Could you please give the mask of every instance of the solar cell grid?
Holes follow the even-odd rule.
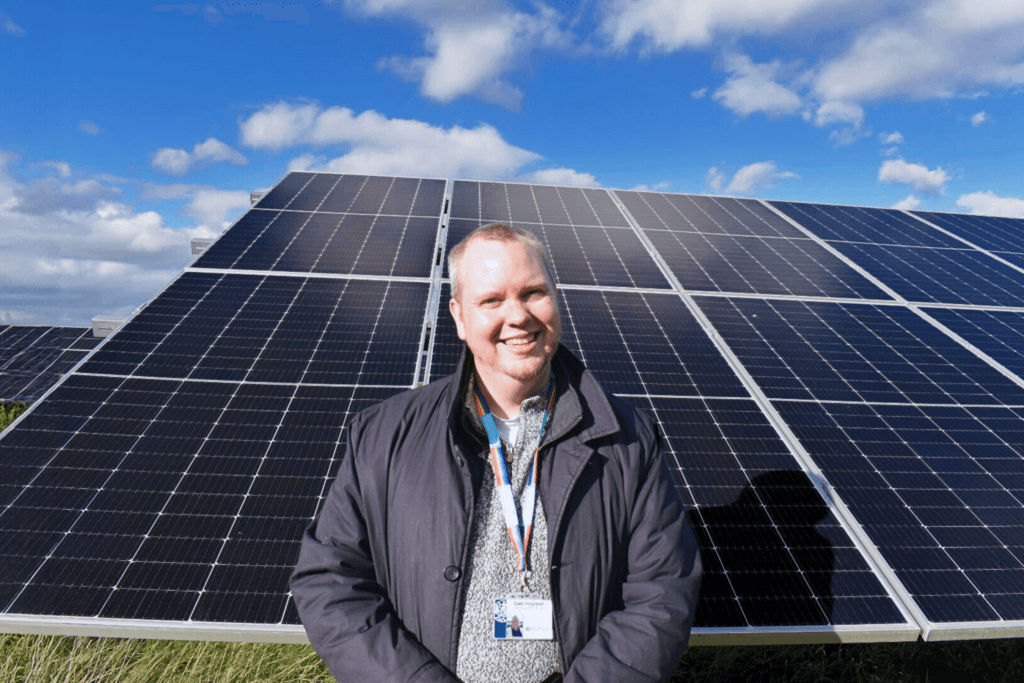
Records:
[[[652,412],[663,429],[674,477],[699,536],[705,573],[697,610],[697,629],[727,629],[736,632],[770,626],[774,628],[876,624],[892,628],[905,622],[896,606],[786,447],[676,295],[560,289],[563,343],[581,358],[607,389],[626,395],[626,400]],[[449,291],[444,285],[435,333],[432,380],[454,372],[461,345],[445,307]],[[718,395],[738,398],[705,398]]]
[[[509,222],[510,226],[527,230],[541,241],[555,272],[557,282],[572,284],[668,289],[670,285],[658,270],[654,261],[634,232],[627,228],[609,228],[517,223]],[[455,245],[474,230],[488,222],[452,218],[449,222],[443,268],[445,277],[449,277],[447,270],[447,255]]]
[[[213,276],[203,273],[186,273],[148,306],[80,368],[87,373],[235,381],[412,385],[421,333],[409,320],[422,319],[428,291],[427,283],[240,275]]]
[[[1024,377],[1024,314],[1013,311],[925,308],[925,312],[1020,377]]]
[[[774,403],[929,620],[936,622],[980,622],[1024,619],[1024,554],[1022,550],[1024,446],[1021,409],[942,406],[817,403],[798,401]]]
[[[258,270],[407,277],[430,277],[430,256],[435,243],[444,190],[444,181],[392,178],[374,178],[320,174],[311,179],[287,206],[288,211],[272,212],[260,210],[263,205],[249,212],[192,265],[196,268]],[[425,215],[414,215],[413,211],[423,211]],[[325,206],[336,213],[325,213]]]
[[[605,191],[596,189],[465,181],[455,181],[450,214],[452,218],[475,220],[485,223],[494,222],[541,223],[552,225],[564,225],[629,228],[629,223]]]
[[[733,198],[646,192],[616,191],[617,195],[644,230],[667,230],[677,232],[692,232],[741,236],[778,237],[796,239],[807,239],[806,235],[755,200],[745,200]]]
[[[965,239],[985,249],[998,252],[1024,253],[1024,220],[1010,218],[915,211],[913,215],[918,216]]]
[[[293,607],[287,608],[287,577],[297,556],[298,540],[336,469],[338,449],[344,445],[343,424],[349,415],[402,389],[264,385],[74,376],[56,390],[55,397],[27,416],[15,439],[0,440],[0,457],[6,472],[30,483],[0,511],[0,562],[13,569],[0,578],[0,601],[6,612],[174,620],[298,623]],[[19,440],[38,444],[28,452],[19,446]]]
[[[666,436],[666,443],[680,490],[685,495],[700,542],[704,574],[697,610],[696,628],[877,624],[901,624],[903,618],[846,533],[756,405],[750,400],[655,398],[645,408],[654,411]]]
[[[902,307],[809,302],[701,297],[698,304],[769,398],[940,404],[1024,404],[1024,390],[926,321]]]
[[[770,203],[791,218],[823,239],[830,241],[857,242],[878,245],[894,245],[910,247],[950,248],[957,249],[965,247],[963,243],[911,217],[899,210],[772,201]]]
[[[605,292],[562,288],[559,292],[563,344],[572,351],[585,357],[587,366],[610,392],[623,394],[689,396],[746,396],[745,392],[735,374],[720,355],[680,299],[674,294],[652,294],[615,291]],[[431,380],[454,373],[464,343],[458,339],[448,308],[449,289],[446,284],[442,289],[435,327]]]
[[[976,250],[964,249],[929,249],[834,242],[834,246],[900,295],[909,301],[990,306],[1024,306],[1024,274]]]
[[[855,270],[779,216],[756,201],[657,193],[616,191],[644,233],[681,285],[687,290],[831,297],[886,299],[891,298]]]

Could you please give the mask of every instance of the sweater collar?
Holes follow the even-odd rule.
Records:
[[[564,345],[560,344],[552,361],[552,367],[556,380],[556,397],[545,443],[559,439],[576,430],[581,441],[586,442],[618,431],[620,426],[613,409],[603,389],[592,374]],[[449,427],[452,431],[465,430],[468,425],[464,423],[463,399],[469,389],[474,370],[472,353],[464,346],[459,362],[458,381],[450,383],[448,414]]]

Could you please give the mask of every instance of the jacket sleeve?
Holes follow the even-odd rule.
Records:
[[[297,565],[291,577],[291,591],[310,642],[339,681],[445,683],[458,682],[457,678],[403,626],[382,586],[377,583],[361,492],[357,442],[360,422],[358,418],[349,425],[349,442],[339,473],[329,492],[321,511],[305,532]]]
[[[598,623],[597,632],[575,658],[565,678],[566,683],[607,680],[620,682],[663,681],[671,675],[689,640],[702,573],[702,568],[697,541],[662,453],[660,433],[656,424],[641,426],[641,434],[648,429],[649,439],[640,438],[641,448],[649,449],[642,460],[649,468],[639,486],[632,512],[626,574],[622,588],[623,608],[604,615]]]

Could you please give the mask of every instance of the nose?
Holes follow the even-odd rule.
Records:
[[[518,325],[526,323],[532,316],[532,315],[526,302],[516,297],[510,297],[506,303],[505,319],[507,324]]]

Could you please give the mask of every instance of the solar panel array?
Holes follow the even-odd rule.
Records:
[[[1024,221],[663,193],[292,172],[176,279],[0,438],[0,599],[0,629],[119,634],[146,632],[183,637],[300,640],[303,636],[286,586],[301,535],[338,467],[348,415],[406,389],[455,372],[462,347],[446,309],[449,293],[444,256],[469,230],[498,220],[529,229],[546,245],[559,287],[564,342],[612,393],[654,414],[664,431],[673,476],[700,538],[705,570],[695,633],[697,642],[871,640],[1019,635],[1024,621],[1024,273]]]
[[[99,343],[100,339],[93,336],[90,328],[69,327],[13,326],[0,326],[0,403],[20,401],[30,403],[39,398],[92,349]]]

